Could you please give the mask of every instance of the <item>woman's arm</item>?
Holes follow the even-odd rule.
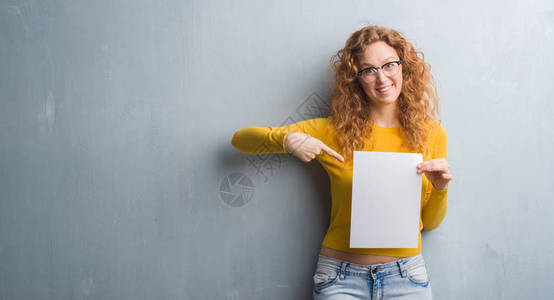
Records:
[[[256,126],[242,128],[234,133],[231,144],[242,153],[249,154],[274,153],[286,153],[284,142],[286,134],[290,132],[299,132],[307,134],[318,139],[321,139],[327,129],[327,118],[315,118],[294,123],[289,125],[277,127],[267,126],[269,127],[254,127]]]
[[[447,204],[448,184],[441,190],[436,189],[430,179],[428,182],[426,197],[427,198],[422,209],[422,215],[423,229],[427,231],[431,231],[439,226],[446,215],[447,211]],[[447,134],[444,128],[438,123],[438,133],[435,137],[434,145],[432,151],[432,159],[442,158],[446,160],[447,152]]]

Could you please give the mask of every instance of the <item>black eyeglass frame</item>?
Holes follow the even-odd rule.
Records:
[[[395,63],[399,66],[403,63],[402,59],[401,59],[397,61],[391,61],[384,64],[380,67],[371,67],[365,68],[362,70],[358,71],[357,75],[360,77],[361,77],[362,72],[366,71],[364,70],[372,69],[372,68],[377,70],[380,69],[383,71],[384,71],[383,67],[391,63]]]

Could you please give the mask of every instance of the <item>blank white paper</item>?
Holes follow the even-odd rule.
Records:
[[[418,248],[418,243],[421,197],[422,174],[417,174],[417,165],[423,161],[423,156],[419,153],[380,152],[366,151],[354,151],[353,162],[351,218],[350,243],[350,248]]]

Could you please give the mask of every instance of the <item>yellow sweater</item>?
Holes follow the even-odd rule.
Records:
[[[419,226],[419,239],[417,248],[349,248],[352,184],[352,173],[353,169],[352,160],[345,157],[345,163],[340,162],[323,151],[316,158],[328,173],[330,182],[332,205],[329,228],[322,243],[325,247],[347,252],[402,257],[413,256],[421,252],[421,229],[428,231],[437,228],[447,213],[447,197],[448,187],[440,191],[434,188],[431,182],[424,176],[422,177],[421,212]],[[284,146],[284,138],[287,132],[302,132],[318,139],[334,150],[340,153],[336,140],[334,126],[328,118],[315,118],[280,127],[247,127],[236,131],[230,143],[241,152],[247,154],[274,153],[286,153]],[[372,132],[373,139],[364,138],[365,146],[362,151],[397,152],[415,152],[406,150],[402,145],[402,127],[388,128],[373,125]],[[446,158],[447,150],[447,137],[445,129],[437,122],[431,120],[426,127],[429,131],[427,147],[423,154],[423,161],[438,158]]]

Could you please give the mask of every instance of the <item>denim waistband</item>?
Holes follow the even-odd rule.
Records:
[[[420,253],[414,256],[405,257],[393,262],[368,265],[357,264],[326,256],[319,254],[319,258],[318,263],[320,266],[329,270],[337,271],[341,276],[345,275],[363,277],[386,276],[400,274],[404,277],[406,276],[407,269],[419,266],[425,264],[422,254]]]

